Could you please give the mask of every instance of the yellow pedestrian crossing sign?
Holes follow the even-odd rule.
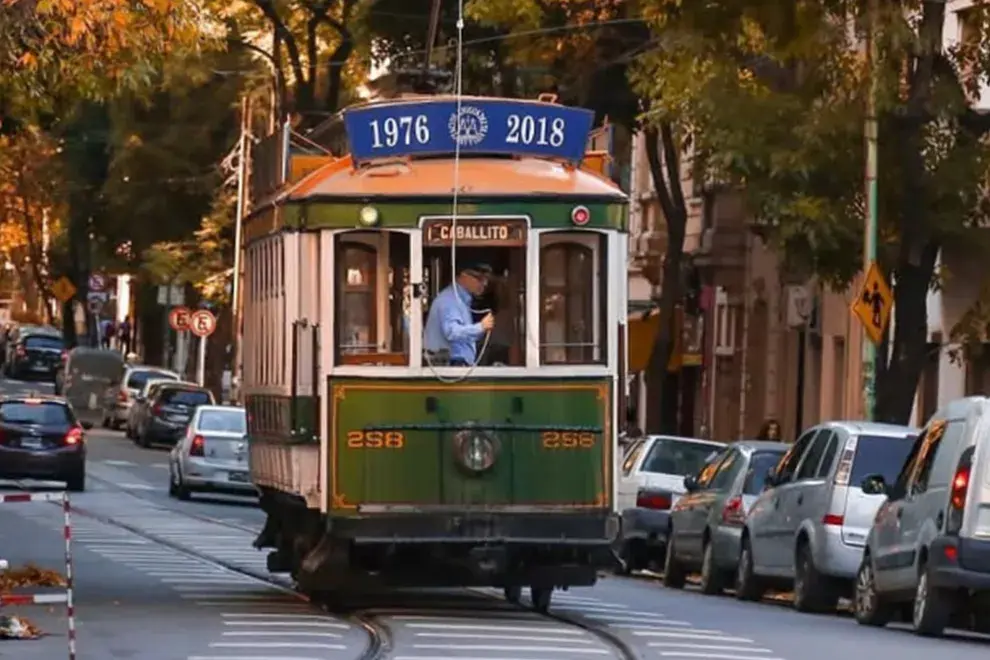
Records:
[[[866,274],[863,284],[851,306],[851,311],[861,321],[868,336],[874,344],[878,344],[882,341],[883,335],[888,323],[893,303],[893,296],[891,291],[876,263],[872,262]]]
[[[52,286],[52,292],[60,302],[64,303],[73,297],[77,291],[77,289],[67,277],[61,276]]]

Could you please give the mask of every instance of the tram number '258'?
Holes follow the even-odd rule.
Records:
[[[347,433],[347,447],[353,449],[402,449],[405,444],[405,437],[403,433],[398,431],[351,431]]]
[[[510,114],[507,119],[507,133],[505,142],[509,144],[516,144],[558,147],[562,146],[565,140],[565,131],[566,125],[564,119],[559,117],[551,119],[544,117],[535,118],[527,115]]]
[[[587,449],[595,446],[595,435],[591,433],[568,432],[546,431],[541,434],[541,442],[544,449]]]

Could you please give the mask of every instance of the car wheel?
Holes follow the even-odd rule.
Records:
[[[798,611],[810,613],[821,613],[834,610],[837,604],[837,597],[832,591],[827,576],[823,576],[815,566],[811,550],[807,542],[801,542],[795,554],[794,583],[794,606]]]
[[[513,604],[518,604],[521,599],[521,586],[517,585],[504,586],[504,596],[506,601]]]
[[[684,567],[676,557],[676,551],[673,530],[668,536],[662,582],[665,587],[676,589],[682,589],[686,582],[687,573]]]
[[[531,600],[533,609],[540,613],[547,613],[551,604],[553,589],[550,587],[540,587],[530,586],[530,592]]]
[[[80,469],[68,476],[66,480],[66,487],[68,491],[77,493],[85,491],[85,486],[86,476],[84,467]]]
[[[136,433],[136,441],[139,446],[143,448],[150,448],[150,443],[147,434],[147,430],[138,429]]]
[[[922,569],[916,589],[913,611],[912,623],[916,633],[920,635],[934,637],[942,635],[951,617],[953,606],[951,596],[947,591],[931,585],[927,569]]]
[[[115,418],[116,417],[111,417],[110,422],[110,427],[112,430],[119,431],[122,425],[121,421]]]
[[[717,595],[723,593],[725,586],[725,577],[723,572],[716,564],[714,556],[714,545],[711,541],[705,542],[701,572],[701,576],[700,585],[702,593],[710,595]]]
[[[754,572],[754,561],[751,546],[748,538],[743,538],[736,574],[735,587],[736,599],[750,601],[759,601],[767,591],[762,581]]]
[[[101,426],[106,429],[111,428],[111,423],[110,418],[105,410],[103,410],[102,415]]]
[[[854,615],[857,622],[862,625],[882,627],[889,623],[894,614],[894,610],[888,603],[884,602],[876,588],[875,575],[872,565],[872,559],[866,553],[856,578],[853,603]]]
[[[183,501],[189,500],[191,496],[190,492],[183,482],[181,475],[177,469],[171,466],[169,470],[170,474],[169,495]]]

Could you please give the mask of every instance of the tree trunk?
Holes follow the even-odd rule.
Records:
[[[669,373],[668,366],[674,344],[675,312],[680,296],[680,285],[687,217],[687,211],[680,180],[680,156],[672,126],[662,123],[659,128],[650,126],[644,129],[646,153],[650,168],[651,178],[659,200],[667,230],[667,241],[663,259],[661,289],[659,304],[660,324],[646,372],[648,395],[646,433],[676,433],[679,421],[669,412],[678,408],[672,401],[678,398],[678,380]]]

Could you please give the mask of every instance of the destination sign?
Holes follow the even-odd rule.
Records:
[[[594,116],[590,110],[532,101],[469,98],[462,101],[459,113],[455,100],[442,99],[375,104],[349,109],[343,113],[352,159],[357,162],[380,158],[437,154],[454,154],[458,149],[461,154],[504,154],[537,156],[578,163],[583,158]]]
[[[428,221],[424,226],[424,244],[429,247],[450,246],[456,238],[456,244],[466,246],[482,246],[493,245],[510,247],[524,245],[526,240],[526,226],[524,222],[516,220],[491,220],[469,219],[460,220],[455,224],[449,219]]]

